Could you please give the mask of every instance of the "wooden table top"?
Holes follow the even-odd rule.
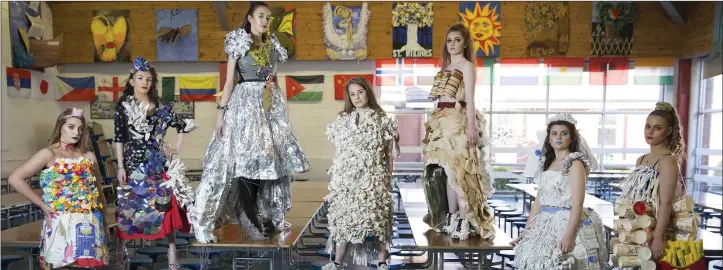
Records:
[[[514,248],[509,244],[512,240],[504,231],[499,228],[495,227],[496,235],[494,239],[490,240],[483,240],[478,236],[471,236],[469,240],[465,241],[453,240],[449,235],[442,233],[437,233],[422,220],[427,211],[427,206],[423,190],[420,184],[413,183],[399,183],[399,187],[403,202],[404,208],[408,217],[415,242],[415,246],[399,246],[398,248],[404,249],[437,250],[467,250],[471,249],[478,250],[508,250]]]
[[[2,245],[19,245],[23,246],[28,245],[39,245],[41,229],[43,220],[36,221],[26,224],[1,231],[1,241]],[[104,213],[104,217],[106,222],[106,227],[110,228],[116,225],[114,213],[116,209],[112,208],[108,208]]]
[[[586,193],[584,201],[583,206],[588,208],[592,208],[601,218],[606,217],[611,217],[615,216],[613,203],[606,201]],[[533,197],[536,197],[538,191],[537,184],[506,184],[511,187],[522,191],[528,194]]]
[[[0,195],[1,199],[1,206],[3,209],[6,208],[18,206],[26,204],[29,204],[30,202],[27,198],[23,197],[20,193],[16,192],[12,193]],[[41,189],[33,189],[33,190],[36,194],[41,195],[43,194],[43,190]]]

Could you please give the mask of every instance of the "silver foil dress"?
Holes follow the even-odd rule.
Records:
[[[242,79],[234,88],[224,118],[223,137],[212,136],[203,165],[202,181],[197,190],[194,207],[190,213],[190,220],[197,240],[202,243],[217,241],[211,232],[220,226],[231,223],[241,225],[252,239],[261,239],[265,237],[263,230],[268,225],[279,231],[286,229],[285,214],[291,207],[290,181],[293,174],[307,171],[310,166],[306,157],[299,145],[289,122],[285,94],[275,85],[270,88],[271,101],[267,110],[263,106],[263,93],[268,75],[275,73],[277,63],[287,61],[287,52],[279,43],[275,36],[271,34],[270,41],[272,46],[268,66],[262,68],[256,62],[249,51],[252,44],[252,36],[241,28],[227,33],[225,41],[225,50],[228,55],[237,59],[236,69]]]

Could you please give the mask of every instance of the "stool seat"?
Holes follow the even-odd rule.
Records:
[[[333,253],[330,253],[325,250],[327,249],[320,249],[322,250],[318,250],[314,253],[318,256],[331,259],[333,260],[335,256],[334,255]]]
[[[395,259],[391,259],[388,263],[389,269],[400,269],[404,266],[404,262],[401,260]],[[377,268],[378,264],[378,259],[370,261],[367,266],[371,268]]]
[[[21,261],[24,257],[20,255],[2,255],[1,258],[1,269],[3,270],[7,270],[9,265],[10,264],[14,262]]]
[[[207,259],[203,260],[199,258],[182,258],[184,259],[180,259],[178,264],[182,267],[187,268],[192,270],[196,270],[201,268],[202,264],[206,265],[210,265],[211,261]]]
[[[526,226],[526,222],[519,221],[517,222],[512,222],[512,224],[514,227],[521,228],[525,228]]]
[[[163,255],[167,255],[168,251],[168,248],[164,247],[147,247],[145,248],[138,249],[137,248],[136,253],[140,254],[145,255],[151,258],[151,260],[155,263],[157,260],[158,256]]]
[[[500,203],[506,203],[502,200],[487,200],[488,205],[489,204]]]
[[[513,207],[505,206],[507,207],[498,207],[494,209],[497,212],[513,212],[517,211],[517,209]]]
[[[503,250],[499,252],[496,254],[507,259],[514,259],[515,255],[515,251],[513,250]]]
[[[523,215],[523,213],[521,212],[501,212],[498,216],[505,218],[519,217]]]
[[[390,255],[399,255],[401,254],[401,250],[397,248],[390,248],[388,252],[389,252]]]
[[[147,256],[141,255],[137,255],[135,256],[131,256],[127,259],[129,260],[129,265],[130,269],[138,269],[139,266],[152,265],[154,264],[154,260]]]
[[[183,247],[188,245],[188,240],[181,238],[176,238],[175,241],[176,246],[179,247]],[[167,247],[169,246],[168,239],[163,239],[163,240],[156,242],[156,246]]]
[[[193,239],[196,237],[192,234],[188,234],[180,232],[176,232],[175,236],[182,239],[189,240]]]

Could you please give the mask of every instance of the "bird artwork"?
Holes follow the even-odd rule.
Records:
[[[166,43],[170,41],[171,43],[175,43],[178,39],[189,34],[192,30],[192,26],[189,24],[182,26],[178,28],[165,27],[161,27],[157,34],[157,38],[162,42]]]
[[[364,2],[361,7],[352,7],[338,6],[332,7],[328,1],[322,9],[324,40],[328,58],[332,60],[364,60],[367,56],[367,46],[366,41],[368,28],[367,27],[371,13],[368,8],[368,3]]]

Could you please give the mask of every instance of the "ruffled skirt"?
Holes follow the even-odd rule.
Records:
[[[604,232],[600,218],[593,210],[583,209],[577,232],[573,249],[570,253],[563,254],[560,249],[560,243],[567,229],[570,211],[565,209],[557,208],[543,209],[541,212],[530,221],[515,249],[515,257],[514,264],[518,269],[533,270],[574,269],[606,269],[609,254],[606,248],[604,240]]]
[[[104,221],[102,211],[98,210],[91,213],[67,213],[59,212],[51,216],[50,220],[44,220],[41,232],[39,261],[42,269],[58,268],[65,267],[98,268],[108,265],[109,261],[108,249],[106,245],[107,239]]]

